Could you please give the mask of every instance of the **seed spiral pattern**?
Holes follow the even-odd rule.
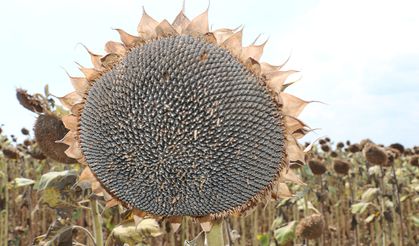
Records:
[[[80,136],[81,148],[88,164],[106,189],[128,205],[156,215],[167,216],[200,216],[232,210],[244,204],[269,186],[280,170],[282,161],[285,157],[284,135],[279,111],[268,91],[255,76],[225,49],[192,36],[183,35],[159,39],[132,49],[120,63],[97,80],[89,91],[80,121]]]

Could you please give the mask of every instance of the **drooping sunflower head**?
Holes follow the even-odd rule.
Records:
[[[286,77],[296,71],[281,71],[282,67],[259,62],[265,44],[242,47],[242,32],[230,29],[208,30],[207,11],[190,21],[181,11],[172,24],[165,20],[158,22],[144,12],[138,28],[138,36],[131,35],[118,28],[122,43],[109,41],[105,47],[107,54],[102,56],[90,52],[94,68],[80,68],[85,77],[70,77],[76,91],[61,98],[61,102],[70,109],[71,114],[63,118],[63,122],[70,131],[62,141],[69,145],[67,155],[88,166],[97,180],[111,197],[125,205],[155,216],[174,218],[180,216],[213,219],[242,213],[260,202],[279,195],[275,193],[279,184],[293,175],[288,172],[289,162],[304,163],[304,156],[296,140],[307,132],[307,128],[297,117],[307,102],[284,92]]]

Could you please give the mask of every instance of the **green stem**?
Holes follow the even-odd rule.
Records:
[[[94,235],[96,240],[96,245],[99,246],[103,246],[103,238],[102,227],[100,219],[100,214],[99,212],[97,200],[93,198],[90,202],[91,209],[93,222]]]
[[[210,231],[206,234],[208,246],[224,246],[223,229],[222,222],[224,221],[220,220],[216,220],[218,221],[214,221],[213,225]]]
[[[397,203],[398,211],[395,211],[399,214],[400,224],[400,233],[401,245],[404,245],[404,226],[405,220],[404,222],[403,216],[402,205],[400,201],[400,192],[398,188],[398,184],[399,185],[395,170],[394,163],[391,163],[392,172],[393,180],[394,181],[392,186],[393,190],[393,194],[394,192],[396,195],[396,199]]]

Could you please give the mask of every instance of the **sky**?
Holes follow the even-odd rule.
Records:
[[[233,28],[244,25],[244,45],[248,45],[261,33],[260,41],[268,40],[262,60],[274,64],[280,64],[290,56],[286,69],[295,69],[301,72],[292,79],[302,78],[295,84],[288,91],[304,99],[324,102],[309,104],[301,116],[302,121],[317,130],[309,134],[303,141],[308,141],[327,136],[336,141],[350,140],[355,142],[368,137],[377,143],[388,144],[398,142],[408,146],[419,145],[419,31],[419,1],[413,0],[388,1],[384,0],[308,0],[304,1],[266,0],[210,0],[209,22],[212,29],[224,27]],[[96,53],[103,53],[104,44],[110,40],[119,41],[119,36],[112,28],[120,28],[134,34],[142,13],[142,7],[157,20],[167,19],[171,22],[182,8],[182,0],[59,0],[14,0],[3,3],[0,18],[1,39],[0,80],[0,124],[6,134],[16,134],[22,141],[24,137],[19,134],[21,127],[31,128],[37,116],[21,107],[15,97],[15,88],[25,88],[31,93],[42,92],[44,85],[48,84],[52,94],[62,96],[73,90],[65,71],[74,76],[81,75],[75,62],[86,66],[90,65],[89,57],[81,43]],[[186,14],[191,18],[204,11],[209,4],[208,0],[186,0]]]

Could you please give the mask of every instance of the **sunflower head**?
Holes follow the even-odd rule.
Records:
[[[296,234],[306,239],[315,239],[319,238],[322,234],[325,228],[325,223],[323,215],[319,214],[314,214],[305,218],[300,221],[296,228]]]
[[[388,158],[386,151],[383,149],[374,144],[369,144],[371,143],[367,144],[366,143],[363,153],[367,161],[375,165],[381,165],[385,166],[387,164]]]
[[[300,181],[288,168],[290,163],[304,163],[304,154],[296,140],[306,134],[309,128],[297,118],[308,102],[282,91],[288,86],[285,82],[289,75],[296,72],[292,70],[284,71],[281,66],[275,66],[260,61],[265,43],[242,47],[242,30],[221,29],[209,31],[207,11],[191,20],[181,11],[171,24],[166,20],[158,22],[144,12],[138,27],[138,35],[131,35],[120,29],[116,29],[120,36],[122,43],[110,41],[105,46],[106,54],[102,56],[89,51],[94,68],[80,67],[85,77],[69,77],[76,90],[61,98],[61,102],[70,109],[71,114],[63,117],[64,125],[70,130],[61,142],[70,145],[65,154],[88,166],[84,174],[86,180],[97,182],[111,199],[145,214],[175,220],[180,216],[189,216],[205,220],[211,220],[234,214],[240,214],[262,201],[277,197],[285,180]]]

